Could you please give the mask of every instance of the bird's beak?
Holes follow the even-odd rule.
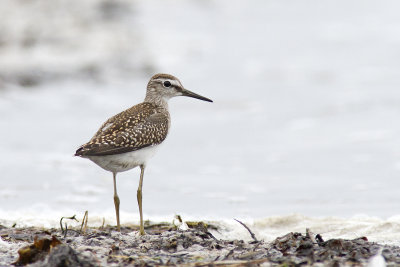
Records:
[[[194,98],[209,102],[213,102],[212,100],[197,94],[190,91],[186,89],[182,88],[182,91],[181,92],[183,96],[191,97]]]

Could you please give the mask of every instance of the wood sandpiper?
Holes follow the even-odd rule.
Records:
[[[144,171],[148,161],[154,154],[160,145],[166,138],[170,127],[170,115],[168,109],[168,100],[173,97],[178,96],[186,96],[210,102],[214,101],[185,89],[177,78],[168,74],[155,74],[148,83],[145,100],[141,103],[134,106],[108,119],[100,128],[88,143],[84,144],[76,151],[75,156],[78,156],[89,159],[105,170],[112,172],[113,176],[114,194],[114,200],[117,224],[117,230],[120,231],[120,224],[119,209],[120,201],[117,193],[116,182],[116,174],[139,166],[141,170],[139,184],[137,191],[137,198],[140,216],[140,234],[143,235],[144,231],[142,209],[142,190]]]

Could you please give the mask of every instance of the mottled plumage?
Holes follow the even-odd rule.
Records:
[[[75,155],[84,157],[93,156],[102,156],[118,154],[134,151],[150,146],[159,144],[165,140],[168,132],[170,117],[169,112],[164,108],[152,103],[144,102],[128,109],[112,117],[105,122],[89,142],[83,145],[77,150]]]

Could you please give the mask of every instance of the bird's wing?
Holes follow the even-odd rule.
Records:
[[[75,156],[101,156],[125,153],[133,151],[156,144],[160,144],[167,136],[169,124],[169,115],[164,109],[164,113],[152,103],[142,103],[131,108],[112,117],[103,124],[98,131],[89,142],[81,146],[76,152]]]

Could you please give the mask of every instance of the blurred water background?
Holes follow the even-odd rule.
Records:
[[[72,156],[78,146],[88,141],[105,119],[143,100],[148,79],[155,73],[164,72],[176,75],[188,89],[215,100],[213,104],[182,97],[170,100],[172,123],[171,132],[163,146],[149,164],[144,179],[144,214],[149,218],[162,218],[177,214],[205,218],[241,218],[260,219],[268,217],[297,219],[326,217],[325,223],[333,220],[330,216],[353,219],[361,217],[389,223],[399,230],[400,186],[400,123],[400,21],[398,1],[270,1],[194,0],[187,1],[69,0],[3,0],[0,7],[0,213],[2,219],[59,219],[58,215],[70,215],[88,210],[92,216],[105,216],[114,222],[112,175],[87,160]],[[122,222],[137,221],[136,189],[138,184],[139,169],[119,174],[117,180],[122,212]]]

